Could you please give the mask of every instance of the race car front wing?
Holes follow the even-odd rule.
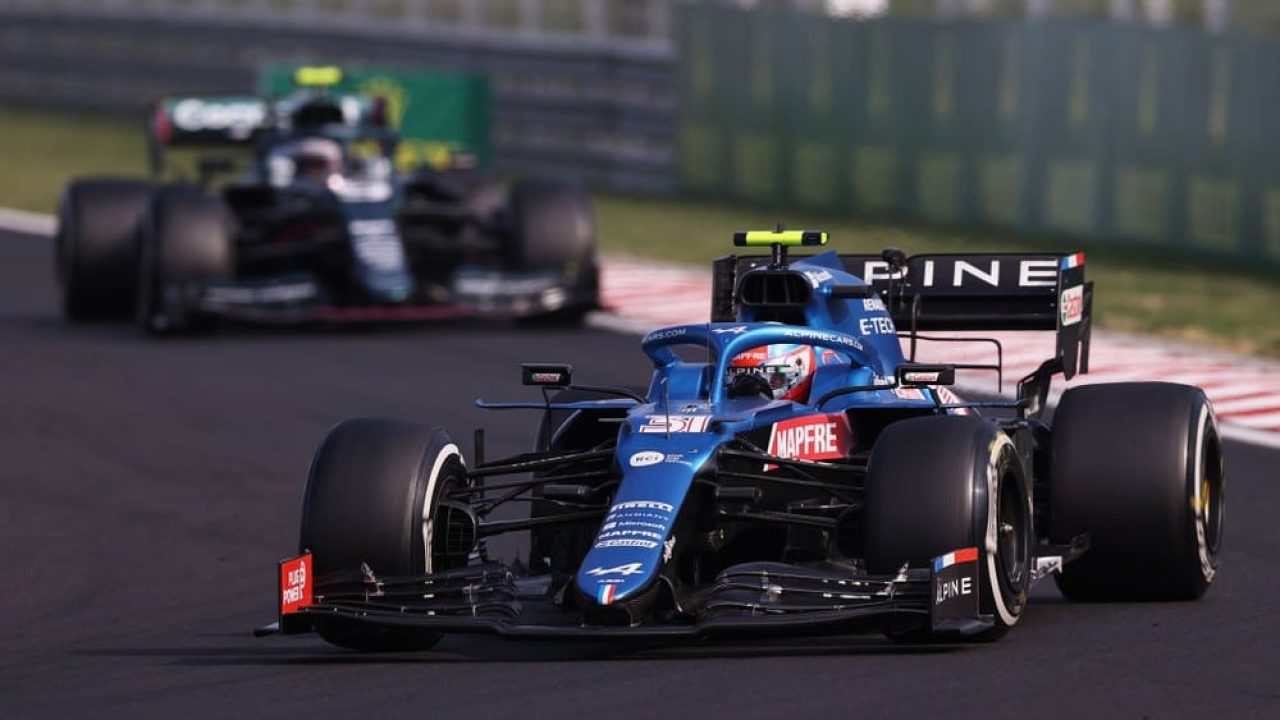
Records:
[[[310,554],[281,562],[281,611],[277,622],[258,629],[256,635],[306,633],[319,623],[376,626],[381,628],[466,634],[489,634],[513,638],[576,639],[668,639],[713,637],[830,635],[929,625],[934,633],[968,637],[992,627],[992,618],[979,613],[978,550],[970,547],[939,557],[929,569],[904,567],[895,576],[874,576],[844,568],[815,568],[767,562],[742,564],[725,570],[709,586],[696,592],[696,610],[686,622],[635,625],[587,624],[580,613],[559,606],[549,591],[548,577],[515,578],[505,566],[491,563],[422,576],[380,577],[367,567],[309,584]]]
[[[266,278],[210,282],[187,287],[166,287],[169,306],[187,313],[255,324],[275,324],[399,322],[419,322],[481,317],[503,319],[546,315],[578,307],[596,310],[598,302],[594,290],[561,272],[518,273],[464,269],[458,273],[451,288],[430,299],[416,298],[403,303],[355,305],[334,303],[323,282],[308,273],[299,272]]]

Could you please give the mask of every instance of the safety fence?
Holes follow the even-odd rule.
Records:
[[[244,0],[245,14],[208,11],[228,4],[228,0],[120,0],[116,2],[0,0],[0,102],[141,116],[147,106],[160,96],[176,93],[242,92],[255,87],[258,70],[264,63],[316,61],[471,72],[488,77],[492,91],[493,154],[500,169],[515,173],[554,174],[578,179],[594,186],[637,192],[669,192],[674,184],[674,56],[668,40],[555,33],[530,34],[488,25],[466,29],[447,23],[347,22],[340,14],[314,18],[282,12],[276,0]],[[308,5],[322,9],[334,4],[316,0]],[[365,10],[380,3],[368,0]]]
[[[930,20],[891,16],[858,20],[793,9],[835,7],[831,0],[740,3],[657,0],[0,0],[0,100],[79,110],[138,113],[158,96],[178,92],[244,92],[264,63],[316,61],[481,73],[491,80],[494,157],[500,169],[518,173],[556,173],[616,191],[675,192],[848,213],[1178,248],[1201,254],[1280,261],[1280,138],[1269,126],[1280,111],[1280,87],[1269,79],[1280,63],[1280,42],[1263,36],[1204,33],[1193,29],[1067,18]]]
[[[451,28],[454,32],[466,34],[500,34],[514,31],[526,36],[554,36],[643,40],[667,44],[670,13],[676,0],[3,0],[0,5],[70,14],[93,13],[121,16],[258,21],[335,29],[375,31]]]
[[[1272,128],[1280,111],[1280,87],[1273,79],[1280,62],[1280,43],[1269,39],[1081,21],[939,23],[898,19],[851,22],[790,12],[747,12],[727,7],[689,6],[678,23],[681,175],[687,188],[703,195],[948,224],[997,226],[1021,232],[1142,243],[1215,255],[1280,261],[1280,135]]]

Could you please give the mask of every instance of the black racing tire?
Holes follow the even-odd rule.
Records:
[[[55,271],[60,284],[62,311],[68,321],[102,320],[128,321],[133,311],[137,281],[139,232],[152,190],[148,183],[135,180],[111,178],[73,180],[65,188],[58,206],[58,224],[55,240]]]
[[[466,484],[465,459],[445,429],[392,420],[364,418],[344,421],[331,430],[316,453],[310,469],[304,495],[299,551],[312,553],[316,578],[322,582],[327,574],[353,572],[365,564],[378,576],[419,575],[458,567],[460,562],[443,551],[444,533],[435,534],[437,504],[449,488]],[[398,630],[393,633],[317,616],[315,629],[331,644],[358,650],[423,650],[435,645],[440,634]]]
[[[507,194],[505,185],[497,179],[486,173],[477,172],[466,186],[463,203],[472,218],[492,218],[500,214],[507,200]]]
[[[542,180],[522,180],[513,184],[509,195],[508,216],[510,220],[503,247],[503,261],[510,269],[522,271],[555,270],[565,274],[571,298],[567,305],[554,311],[531,317],[527,321],[536,324],[579,324],[588,312],[599,307],[599,275],[595,223],[589,199],[584,191],[574,185]]]
[[[153,197],[142,228],[141,250],[138,256],[138,276],[135,318],[145,332],[155,335],[173,335],[211,329],[213,319],[199,314],[193,308],[207,282],[233,279],[235,272],[235,256],[230,212],[222,200],[189,186],[171,186],[158,191]]]
[[[1055,542],[1064,543],[1087,532],[1090,546],[1081,559],[1066,565],[1055,580],[1064,596],[1074,601],[1193,600],[1204,595],[1216,575],[1225,521],[1225,477],[1221,439],[1211,406],[1200,388],[1170,383],[1117,383],[1084,386],[1067,390],[1059,402],[1052,428],[1049,532]]]
[[[868,471],[863,522],[863,540],[868,570],[875,574],[895,575],[903,565],[928,568],[935,557],[960,548],[979,548],[979,612],[992,616],[995,626],[971,639],[994,641],[1019,621],[1026,604],[1034,565],[1033,548],[1032,504],[1025,470],[1010,437],[988,420],[963,416],[932,416],[903,420],[889,425],[877,440],[872,450]],[[916,641],[933,639],[926,620],[923,625],[909,623],[889,630],[891,639]]]
[[[428,202],[462,207],[471,219],[489,219],[498,215],[506,205],[507,193],[504,184],[489,172],[476,169],[446,169],[440,170],[427,168],[416,171],[409,176],[404,183],[407,196],[411,199],[420,198]]]

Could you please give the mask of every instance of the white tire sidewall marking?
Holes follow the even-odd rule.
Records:
[[[987,524],[985,546],[989,584],[997,615],[1004,626],[1011,626],[1017,623],[1021,613],[1015,614],[1006,605],[1000,585],[999,574],[996,563],[996,556],[999,546],[999,527],[998,508],[1001,479],[998,472],[998,461],[1006,446],[1013,448],[1013,443],[1006,433],[999,432],[989,447],[989,455],[987,465]]]
[[[437,454],[430,473],[421,512],[421,522],[424,553],[425,574],[433,573],[433,563],[431,550],[434,527],[432,507],[438,478],[445,462],[451,457],[456,456],[465,469],[465,460],[456,444],[448,443]]]
[[[1197,424],[1193,461],[1194,465],[1192,502],[1198,557],[1201,574],[1206,583],[1211,583],[1216,573],[1216,569],[1209,553],[1206,534],[1206,520],[1209,509],[1207,505],[1208,499],[1202,495],[1205,468],[1204,445],[1207,427],[1211,418],[1210,409],[1207,402],[1201,408]]]

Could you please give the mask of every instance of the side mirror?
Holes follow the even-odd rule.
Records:
[[[898,367],[896,374],[898,385],[904,387],[921,387],[935,385],[953,385],[955,381],[955,367],[950,365],[932,365],[905,363]]]
[[[907,257],[905,253],[896,247],[886,247],[881,254],[881,258],[888,266],[889,271],[896,276],[907,264]]]
[[[521,365],[522,377],[522,384],[528,386],[557,387],[564,387],[571,384],[572,376],[572,366],[567,364],[553,364],[527,363]]]

